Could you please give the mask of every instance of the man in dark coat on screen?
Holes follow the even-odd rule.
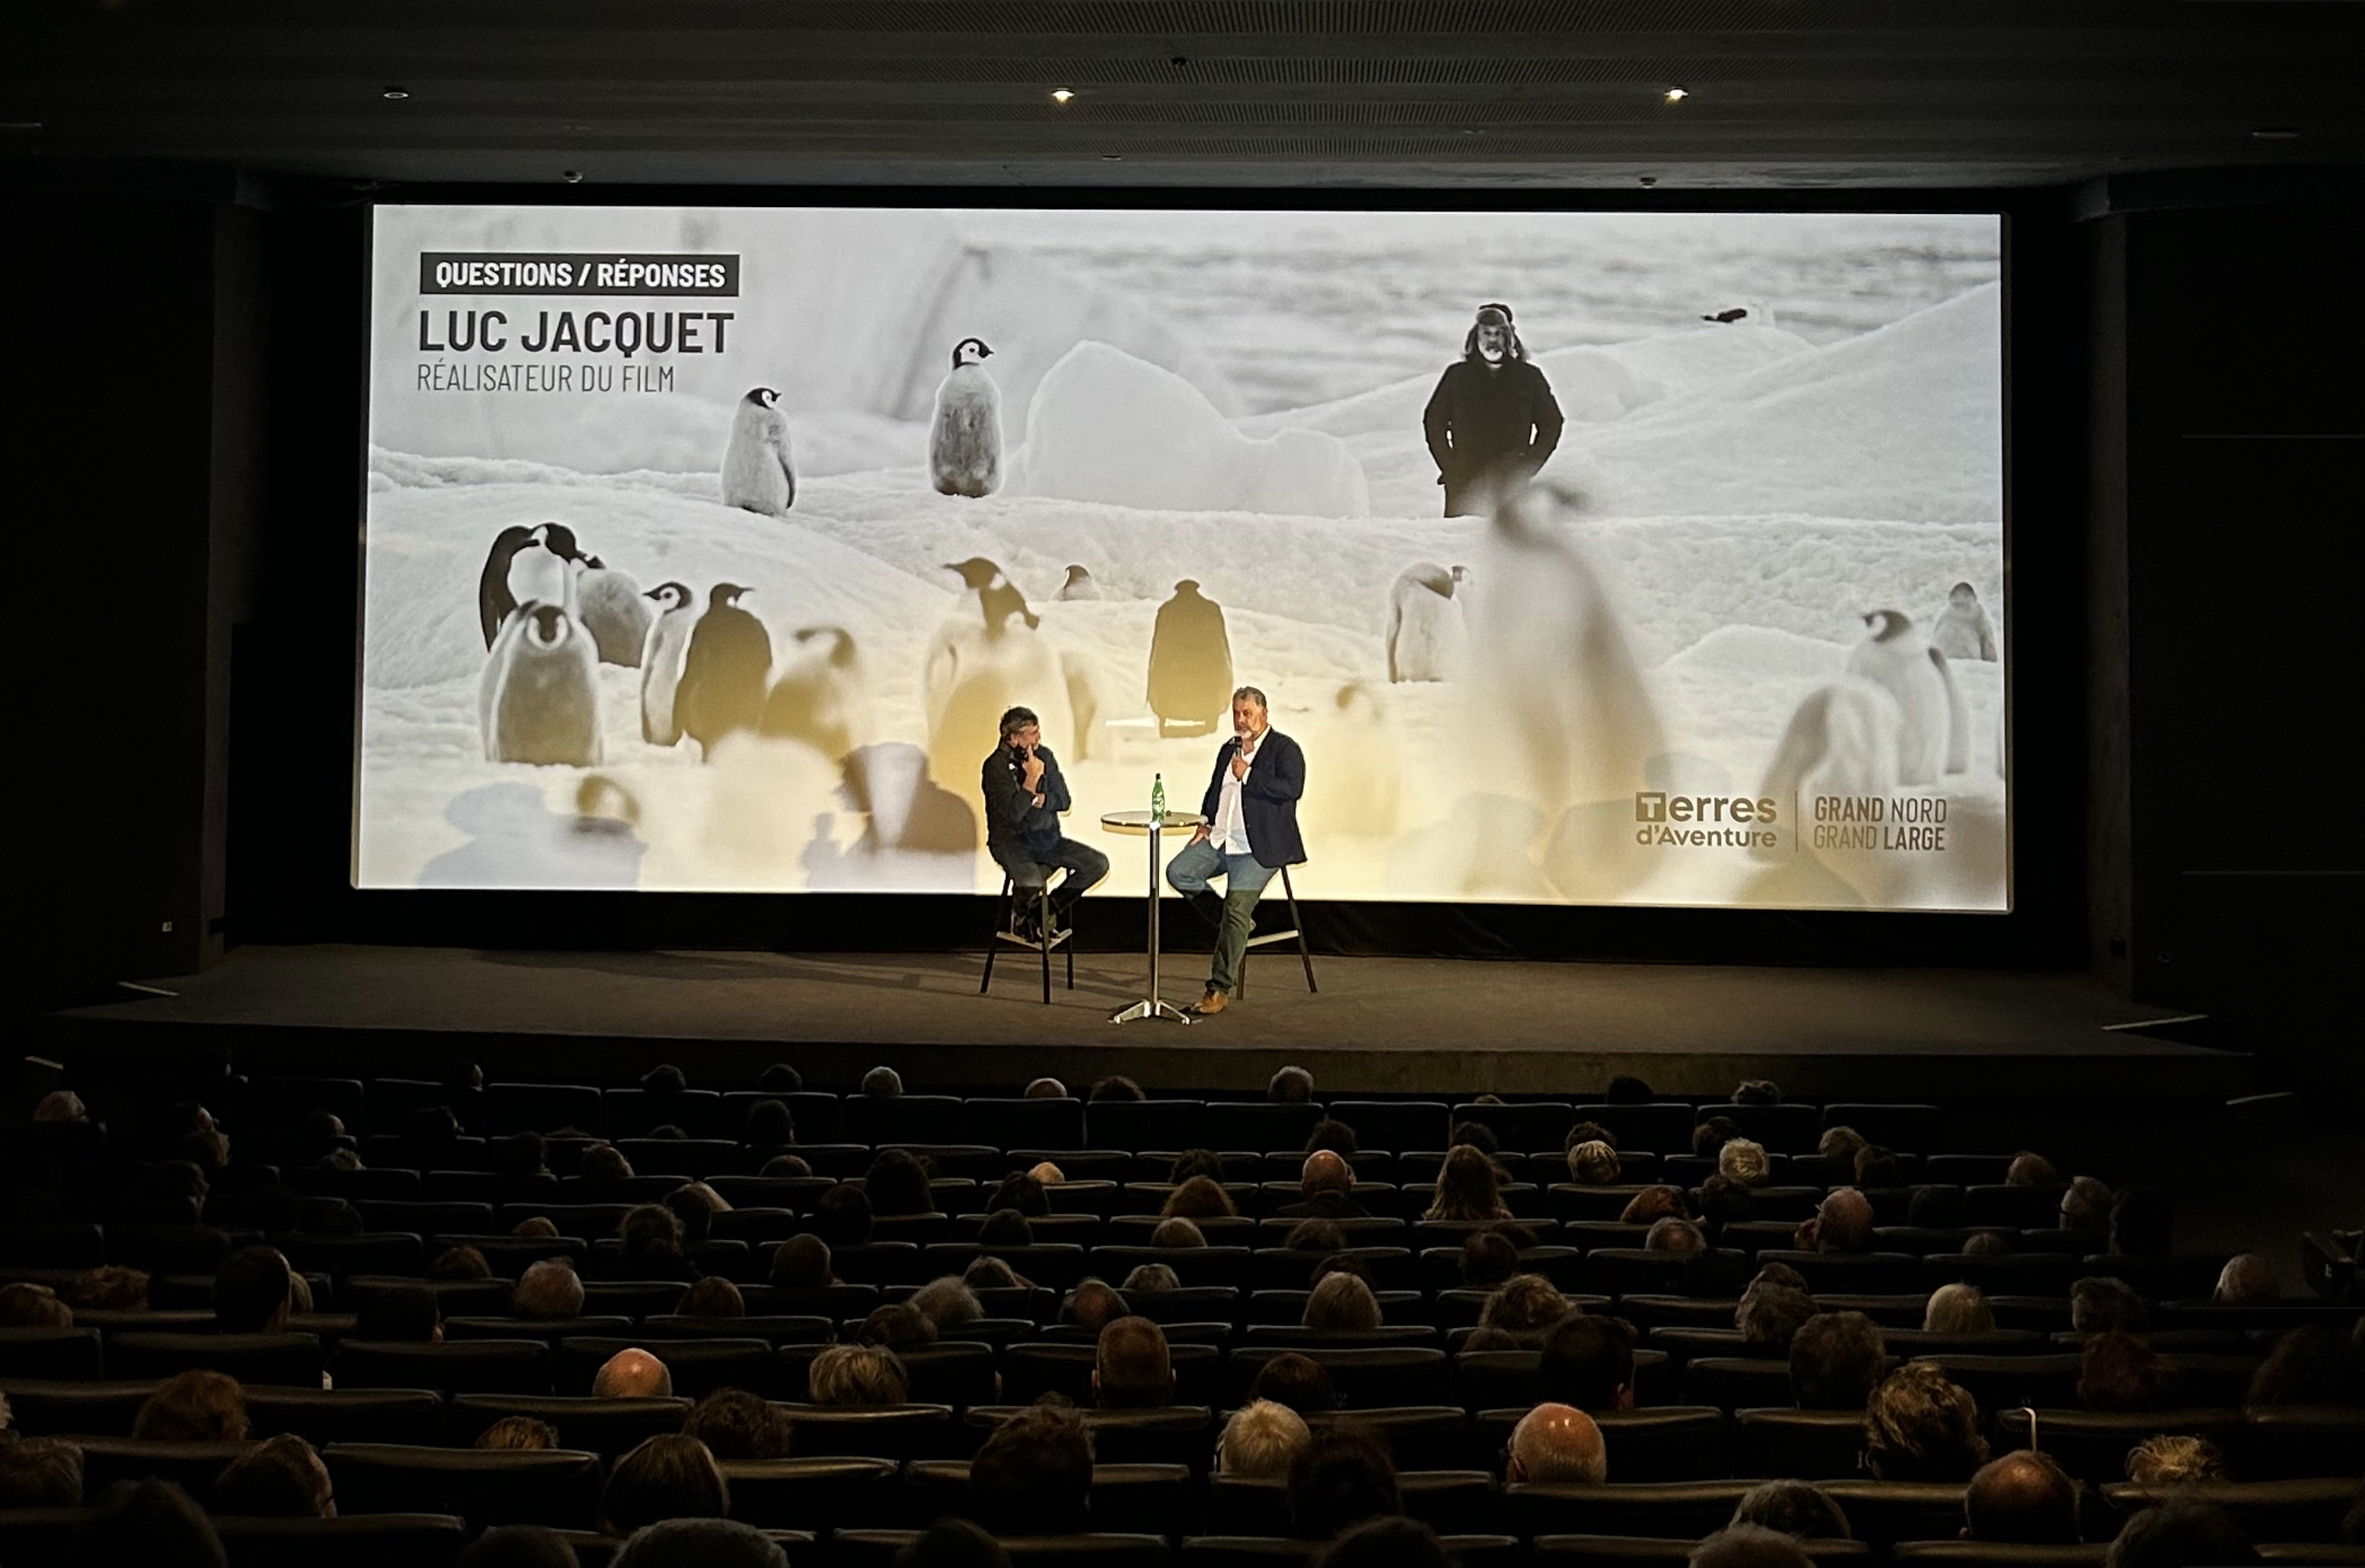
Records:
[[[1216,926],[1211,971],[1202,1000],[1185,1011],[1208,1016],[1224,1011],[1235,988],[1258,902],[1267,883],[1280,868],[1306,859],[1295,812],[1306,781],[1305,757],[1296,742],[1271,727],[1265,694],[1251,686],[1235,691],[1231,714],[1236,734],[1220,747],[1200,812],[1205,820],[1167,866],[1167,881],[1205,918]],[[1226,891],[1219,897],[1207,884],[1216,877],[1226,880]]]
[[[1463,357],[1445,370],[1424,411],[1424,431],[1445,492],[1444,516],[1471,515],[1488,506],[1498,488],[1520,487],[1533,476],[1555,449],[1564,423],[1545,375],[1527,357],[1508,306],[1494,302],[1481,308],[1465,340]]]
[[[981,784],[987,821],[989,851],[1012,879],[1012,929],[1028,939],[1043,939],[1066,927],[1068,912],[1083,893],[1106,875],[1110,862],[1101,851],[1063,835],[1059,815],[1071,805],[1070,791],[1054,754],[1041,744],[1038,716],[1026,707],[1013,707],[1001,719],[1002,744],[981,765]],[[1052,871],[1064,868],[1069,874],[1050,899],[1051,929],[1042,930],[1037,904]]]

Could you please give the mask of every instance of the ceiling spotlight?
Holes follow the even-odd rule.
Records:
[[[2262,127],[2251,129],[2249,135],[2254,139],[2263,140],[2292,140],[2300,139],[2303,133],[2299,129],[2291,127]]]
[[[585,176],[580,170],[567,170],[562,172],[561,177],[563,182],[571,185],[581,184]]]
[[[1648,175],[1639,176],[1639,182],[1641,185],[1646,188],[1655,187],[1658,182],[1657,177]]]
[[[1664,101],[1670,105],[1679,103],[1690,95],[1687,89],[1679,85],[1674,85],[1667,88],[1664,95]]]
[[[1118,162],[1123,161],[1123,155],[1115,153],[1102,153],[1101,157],[1102,161],[1110,162]]]
[[[1053,90],[1050,95],[1055,104],[1064,106],[1074,98],[1075,94],[1068,88],[1062,87]]]
[[[388,101],[405,101],[412,95],[407,88],[398,85],[390,85],[382,89],[381,97]]]

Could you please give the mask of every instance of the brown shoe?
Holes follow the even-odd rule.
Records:
[[[1187,1013],[1201,1016],[1211,1016],[1225,1011],[1227,1005],[1227,999],[1225,992],[1210,988],[1205,993],[1199,1002],[1184,1009]]]

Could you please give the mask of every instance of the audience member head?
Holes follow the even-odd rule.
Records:
[[[1043,1183],[1028,1171],[1013,1171],[1004,1177],[986,1199],[983,1209],[989,1214],[1005,1209],[1014,1210],[1025,1215],[1038,1216],[1049,1214],[1049,1206]]]
[[[1135,1080],[1124,1075],[1110,1075],[1095,1081],[1088,1091],[1088,1103],[1138,1103],[1147,1099],[1142,1088]]]
[[[1459,1269],[1464,1285],[1474,1287],[1498,1287],[1519,1271],[1519,1249],[1497,1229],[1473,1231],[1463,1241]]]
[[[327,1518],[335,1515],[330,1474],[318,1451],[300,1436],[282,1434],[270,1438],[224,1468],[214,1483],[209,1495],[209,1507],[214,1513],[252,1517]]]
[[[495,1421],[477,1436],[472,1446],[483,1450],[546,1450],[557,1448],[557,1429],[549,1422],[528,1416],[510,1416]]]
[[[2126,1479],[2141,1485],[2176,1485],[2223,1478],[2223,1453],[2214,1443],[2196,1436],[2158,1434],[2146,1439],[2128,1452],[2125,1467]]]
[[[1620,1180],[1621,1167],[1616,1148],[1607,1141],[1596,1138],[1579,1142],[1570,1146],[1565,1154],[1565,1164],[1571,1182],[1584,1185],[1604,1186],[1617,1183]]]
[[[1636,1330],[1623,1318],[1572,1314],[1556,1322],[1542,1338],[1537,1383],[1541,1399],[1592,1412],[1607,1413],[1633,1408]]]
[[[580,1317],[585,1295],[583,1282],[571,1263],[559,1258],[538,1260],[525,1268],[511,1294],[511,1311],[519,1318],[536,1321],[562,1321]]]
[[[2305,1405],[2340,1406],[2365,1402],[2365,1376],[2360,1376],[2359,1349],[2353,1334],[2348,1340],[2321,1326],[2291,1330],[2278,1339],[2254,1375],[2245,1403],[2255,1407]]]
[[[1855,1154],[1868,1142],[1853,1126],[1838,1126],[1824,1129],[1818,1140],[1817,1152],[1820,1159],[1845,1161],[1852,1171]]]
[[[859,1092],[866,1096],[891,1097],[902,1094],[903,1086],[899,1073],[891,1067],[880,1065],[869,1070],[860,1081]]]
[[[1732,1524],[1701,1540],[1691,1551],[1687,1568],[1812,1568],[1812,1561],[1796,1537],[1753,1524]]]
[[[32,1119],[37,1124],[85,1123],[89,1119],[85,1104],[73,1091],[61,1089],[45,1093],[36,1104]]]
[[[1307,1103],[1310,1100],[1314,1086],[1313,1074],[1301,1067],[1284,1066],[1272,1075],[1268,1087],[1268,1101],[1277,1103]]]
[[[1604,1103],[1614,1105],[1626,1105],[1650,1103],[1655,1100],[1655,1093],[1647,1082],[1635,1075],[1615,1075],[1609,1080],[1604,1092]]]
[[[814,1358],[808,1373],[809,1399],[813,1404],[844,1408],[874,1408],[899,1406],[908,1401],[909,1379],[899,1356],[883,1347],[863,1345],[835,1345],[824,1350]]]
[[[1168,1195],[1160,1212],[1163,1216],[1194,1219],[1234,1216],[1238,1211],[1231,1198],[1218,1181],[1205,1175],[1194,1175],[1180,1182]]]
[[[957,1276],[940,1276],[920,1288],[909,1299],[909,1305],[936,1327],[939,1338],[955,1337],[953,1332],[985,1316],[976,1294]]]
[[[943,1518],[898,1551],[891,1568],[1011,1568],[1009,1555],[993,1537],[977,1525],[964,1518]]]
[[[745,1390],[723,1387],[700,1399],[684,1417],[683,1433],[702,1442],[718,1462],[772,1460],[787,1456],[790,1439],[790,1423],[777,1406]]]
[[[1718,1158],[1724,1145],[1743,1137],[1742,1129],[1732,1118],[1719,1114],[1712,1114],[1703,1118],[1692,1127],[1690,1153],[1698,1158]]]
[[[1754,1190],[1748,1185],[1719,1172],[1705,1177],[1698,1194],[1698,1216],[1704,1226],[1719,1232],[1726,1226],[1751,1220],[1754,1217]]]
[[[1743,1294],[1735,1312],[1735,1325],[1741,1331],[1744,1345],[1788,1353],[1799,1328],[1816,1315],[1817,1308],[1806,1292],[1776,1282],[1754,1282]]]
[[[1164,1219],[1151,1231],[1149,1240],[1151,1246],[1163,1249],[1186,1249],[1202,1248],[1207,1245],[1204,1232],[1193,1220],[1178,1216]]]
[[[1709,1244],[1705,1233],[1691,1220],[1670,1215],[1653,1222],[1645,1236],[1644,1249],[1653,1252],[1691,1254],[1707,1250]]]
[[[981,1225],[977,1244],[982,1249],[1026,1247],[1033,1243],[1034,1238],[1030,1223],[1026,1214],[1015,1208],[1000,1208],[991,1212]]]
[[[2062,1196],[2058,1211],[2061,1228],[2089,1238],[2107,1238],[2113,1196],[2108,1186],[2097,1178],[2080,1175],[2071,1180]]]
[[[72,1327],[73,1320],[73,1309],[49,1285],[20,1282],[0,1286],[0,1327],[52,1328]]]
[[[929,1214],[936,1210],[926,1171],[909,1150],[891,1148],[879,1151],[863,1180],[862,1188],[874,1216],[897,1216]]]
[[[208,1518],[179,1485],[166,1480],[118,1481],[96,1498],[96,1512],[77,1529],[69,1560],[79,1564],[138,1564],[141,1568],[226,1568],[226,1551]]]
[[[1746,1137],[1735,1137],[1724,1143],[1717,1153],[1719,1173],[1751,1189],[1765,1185],[1770,1178],[1770,1160],[1763,1146]]]
[[[736,1283],[722,1275],[710,1275],[696,1282],[686,1291],[677,1305],[678,1314],[684,1316],[715,1319],[740,1318],[746,1315],[744,1294]]]
[[[1327,1332],[1356,1332],[1375,1329],[1382,1326],[1382,1309],[1372,1288],[1362,1279],[1347,1273],[1329,1273],[1314,1285],[1301,1317],[1304,1327]]]
[[[1541,1274],[1527,1272],[1512,1275],[1490,1294],[1481,1309],[1480,1323],[1518,1336],[1543,1332],[1571,1315],[1573,1309],[1557,1287]]]
[[[1960,1282],[1940,1286],[1932,1292],[1925,1305],[1923,1329],[1930,1332],[1957,1335],[1987,1334],[1995,1329],[1994,1316],[1982,1291],[1977,1286]]]
[[[644,1349],[630,1348],[615,1352],[596,1372],[591,1390],[592,1396],[601,1398],[634,1398],[671,1396],[672,1383],[669,1372],[663,1361]]]
[[[680,1432],[649,1437],[617,1461],[601,1495],[600,1512],[608,1532],[622,1536],[669,1518],[723,1519],[729,1513],[729,1490],[712,1455],[700,1439]]]
[[[1421,1520],[1397,1516],[1373,1518],[1339,1534],[1314,1560],[1317,1568],[1452,1568],[1453,1562],[1431,1528]]]
[[[1293,1459],[1288,1474],[1287,1493],[1295,1534],[1301,1539],[1327,1540],[1366,1519],[1402,1513],[1395,1467],[1385,1444],[1366,1428],[1342,1423],[1313,1434]]]
[[[1313,1218],[1301,1221],[1289,1228],[1283,1245],[1285,1250],[1334,1254],[1349,1246],[1346,1233],[1336,1221],[1326,1218]]]
[[[1267,1399],[1255,1399],[1231,1414],[1218,1438],[1216,1462],[1218,1473],[1234,1478],[1284,1478],[1297,1451],[1309,1440],[1310,1432],[1303,1417],[1284,1405]]]
[[[802,1092],[803,1082],[801,1072],[792,1065],[783,1062],[777,1062],[768,1066],[759,1076],[757,1084],[758,1091],[768,1095],[784,1095]]]
[[[1960,1228],[1967,1203],[1964,1189],[1958,1185],[1924,1183],[1911,1189],[1907,1206],[1907,1220],[1910,1225],[1924,1228],[1948,1230]]]
[[[1202,1148],[1192,1148],[1181,1151],[1171,1163],[1167,1179],[1170,1183],[1178,1186],[1194,1179],[1204,1177],[1220,1183],[1225,1176],[1220,1157],[1213,1150]]]
[[[252,1333],[279,1330],[290,1310],[290,1269],[285,1257],[275,1249],[260,1245],[242,1248],[231,1253],[217,1271],[214,1287],[214,1311],[219,1333]]]
[[[2107,1551],[2104,1568],[2218,1568],[2260,1562],[2259,1554],[2222,1506],[2195,1497],[2179,1495],[2140,1511],[2126,1520]]]
[[[1831,1190],[1818,1205],[1815,1216],[1799,1226],[1797,1241],[1801,1249],[1841,1254],[1863,1253],[1871,1248],[1875,1216],[1873,1207],[1861,1191],[1850,1185]]]
[[[1171,1266],[1161,1263],[1141,1263],[1129,1271],[1122,1284],[1123,1292],[1148,1294],[1181,1288],[1179,1277]]]
[[[140,1439],[185,1442],[242,1441],[250,1430],[242,1387],[237,1380],[217,1372],[196,1370],[179,1373],[162,1382],[141,1406],[135,1417],[132,1435]]]
[[[1069,1097],[1067,1089],[1060,1080],[1046,1076],[1033,1079],[1024,1088],[1021,1097],[1029,1100],[1063,1100]]]
[[[1732,1092],[1732,1099],[1734,1103],[1754,1105],[1771,1105],[1782,1103],[1782,1091],[1778,1083],[1774,1081],[1762,1079],[1748,1079],[1741,1081]]]
[[[1359,1152],[1359,1137],[1353,1127],[1347,1123],[1326,1117],[1315,1125],[1302,1147],[1302,1152],[1310,1153],[1326,1151],[1343,1156]]]
[[[856,1336],[857,1342],[901,1353],[936,1343],[940,1337],[936,1325],[908,1301],[878,1305],[865,1317]]]
[[[1006,1261],[1001,1258],[982,1255],[971,1259],[964,1270],[960,1279],[974,1291],[993,1290],[1014,1290],[1026,1287],[1025,1283]]]
[[[993,1429],[981,1445],[970,1470],[970,1502],[978,1523],[999,1535],[1070,1534],[1086,1529],[1093,1458],[1090,1434],[1082,1416],[1070,1406],[1039,1404],[1022,1410]]]
[[[1875,1389],[1866,1407],[1866,1462],[1875,1476],[1882,1480],[1965,1482],[1988,1460],[1988,1446],[1978,1431],[1978,1416],[1974,1400],[1934,1363],[1916,1361],[1887,1375]]]
[[[824,1191],[816,1201],[810,1217],[813,1233],[833,1248],[861,1245],[869,1241],[873,1210],[863,1186],[843,1182]]]
[[[1492,1159],[1500,1152],[1499,1139],[1491,1126],[1474,1119],[1465,1119],[1454,1123],[1449,1134],[1449,1146],[1467,1146]]]
[[[423,1285],[392,1283],[372,1290],[359,1304],[353,1337],[361,1340],[431,1342],[442,1339],[442,1316],[436,1293]]]
[[[1302,1416],[1323,1414],[1338,1409],[1338,1394],[1327,1369],[1306,1355],[1288,1350],[1267,1361],[1252,1381],[1250,1398],[1267,1400],[1284,1406]]]
[[[1440,1169],[1433,1203],[1423,1217],[1429,1219],[1456,1220],[1490,1220],[1508,1217],[1508,1211],[1501,1201],[1497,1175],[1493,1162],[1478,1148],[1467,1143],[1459,1143],[1449,1149]]]
[[[1964,1240],[1962,1249],[1965,1256],[1997,1256],[2009,1254],[2013,1250],[2011,1242],[2001,1232],[1990,1229],[1975,1231]]]
[[[2146,1256],[2165,1254],[2172,1250],[2172,1206],[2164,1193],[2150,1188],[2133,1187],[2117,1193],[2111,1206],[2108,1226],[2108,1250],[2114,1255]]]
[[[1047,1159],[1030,1167],[1027,1173],[1045,1188],[1064,1184],[1067,1179],[1060,1167],[1053,1161]]]
[[[556,1239],[559,1234],[555,1223],[546,1215],[532,1215],[521,1221],[510,1232],[511,1237],[523,1239]],[[463,1249],[454,1248],[446,1251],[457,1251]]]
[[[2076,1392],[2081,1406],[2094,1412],[2132,1413],[2169,1409],[2177,1404],[2178,1380],[2174,1368],[2138,1337],[2114,1330],[2089,1336],[2082,1348]]]
[[[757,1174],[768,1179],[806,1178],[813,1175],[810,1164],[804,1158],[794,1154],[776,1154],[765,1160]]]
[[[1533,1407],[1516,1426],[1509,1440],[1507,1479],[1516,1482],[1566,1482],[1597,1484],[1607,1480],[1607,1459],[1602,1432],[1588,1414],[1561,1403],[1543,1403]]]
[[[2230,1258],[2223,1268],[2211,1297],[2214,1305],[2236,1305],[2276,1303],[2281,1299],[2280,1284],[2271,1263],[2259,1253],[2241,1253]]]
[[[1098,1331],[1115,1320],[1128,1316],[1130,1310],[1123,1296],[1103,1281],[1095,1277],[1087,1277],[1079,1282],[1063,1302],[1060,1317],[1062,1323]]]
[[[2075,1281],[2070,1291],[2070,1327],[2085,1335],[2113,1331],[2139,1334],[2148,1329],[2147,1310],[2140,1296],[2125,1282],[2113,1277],[2091,1276]]]
[[[800,1290],[819,1290],[835,1283],[830,1247],[817,1235],[803,1232],[782,1241],[773,1253],[768,1278],[775,1287]]]
[[[1104,1409],[1160,1407],[1171,1403],[1175,1381],[1167,1340],[1162,1327],[1146,1317],[1129,1316],[1115,1319],[1099,1331],[1092,1382],[1097,1404]]]
[[[0,1446],[0,1510],[79,1507],[84,1502],[84,1468],[82,1450],[73,1443],[49,1438],[25,1438]]]
[[[1875,1190],[1892,1189],[1904,1185],[1904,1175],[1901,1162],[1894,1151],[1883,1146],[1868,1144],[1855,1152],[1853,1162],[1855,1183],[1859,1188]]]
[[[149,1305],[150,1275],[143,1271],[120,1265],[102,1265],[82,1272],[61,1289],[61,1295],[75,1307],[95,1310],[130,1311],[144,1309]]]
[[[1631,1199],[1619,1216],[1620,1223],[1647,1226],[1664,1217],[1688,1217],[1688,1201],[1682,1188],[1663,1183],[1644,1187]]]
[[[1972,1475],[1964,1498],[1967,1538],[1984,1542],[2068,1545],[2080,1541],[2078,1486],[2055,1460],[2038,1450],[2017,1450],[1986,1463]]]
[[[1801,1480],[1777,1480],[1759,1483],[1741,1498],[1729,1523],[1754,1525],[1805,1540],[1853,1540],[1850,1526],[1838,1503],[1819,1487]]]
[[[2042,1155],[2023,1149],[2014,1155],[2007,1167],[2005,1181],[2007,1185],[2023,1187],[2048,1187],[2061,1185],[2061,1181],[2054,1165]]]
[[[756,1103],[748,1112],[744,1130],[744,1141],[754,1149],[768,1149],[784,1148],[796,1143],[793,1113],[784,1101],[768,1099]]]
[[[518,1177],[532,1177],[546,1174],[547,1142],[539,1132],[526,1131],[496,1141],[489,1150],[496,1173]]]
[[[1312,1200],[1325,1193],[1346,1194],[1352,1191],[1356,1180],[1353,1168],[1340,1152],[1328,1148],[1316,1148],[1307,1154],[1301,1168],[1300,1192],[1304,1199]]]
[[[1862,1410],[1887,1367],[1885,1349],[1878,1327],[1866,1314],[1852,1312],[1818,1313],[1798,1327],[1792,1338],[1789,1358],[1791,1389],[1797,1405],[1803,1409]]]
[[[631,1179],[634,1173],[632,1167],[622,1152],[610,1144],[599,1143],[585,1148],[580,1154],[577,1169],[579,1179],[587,1184],[595,1187],[614,1185]]]

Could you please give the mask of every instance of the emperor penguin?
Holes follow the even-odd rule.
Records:
[[[935,487],[939,493],[976,498],[991,495],[999,487],[1003,443],[999,389],[982,364],[994,352],[979,338],[963,338],[952,351],[952,367],[936,394],[930,445],[930,466]]]
[[[771,516],[785,516],[794,502],[796,484],[786,416],[778,409],[778,391],[760,386],[748,391],[739,403],[721,473],[721,495],[723,505]]]
[[[1066,569],[1065,579],[1054,597],[1062,601],[1096,600],[1104,597],[1100,586],[1084,566],[1071,563]]]
[[[769,690],[760,722],[760,733],[767,736],[803,741],[832,761],[843,763],[863,742],[868,718],[861,670],[854,637],[842,627],[827,625],[800,628],[793,634],[797,648]]]
[[[640,660],[642,731],[645,742],[663,746],[676,745],[682,733],[677,714],[677,689],[692,627],[697,618],[691,590],[679,581],[667,581],[644,595],[656,605],[656,616],[648,629]]]
[[[1160,721],[1160,734],[1194,735],[1212,733],[1229,708],[1233,688],[1233,666],[1226,620],[1220,604],[1203,596],[1196,579],[1183,578],[1175,584],[1174,594],[1157,610],[1148,666],[1147,700]]]
[[[1467,580],[1467,568],[1458,565],[1449,568],[1420,561],[1399,574],[1391,586],[1385,644],[1389,682],[1441,681],[1456,678],[1466,651],[1467,631],[1462,590]]]
[[[699,742],[703,760],[712,760],[714,745],[734,731],[757,729],[767,696],[772,653],[769,636],[760,621],[735,602],[751,588],[724,581],[711,588],[708,608],[691,629],[675,696],[675,716],[682,732]]]
[[[1931,638],[1932,645],[1951,659],[1996,662],[2000,655],[1992,624],[1971,583],[1959,581],[1950,589],[1947,605],[1935,621]]]
[[[1021,592],[993,561],[975,556],[947,567],[960,576],[965,589],[933,637],[925,656],[922,696],[928,724],[930,776],[950,788],[966,781],[999,743],[999,716],[1011,705],[1025,704],[1037,711],[1044,742],[1061,758],[1071,758],[1075,724],[1066,669]]]
[[[520,551],[535,543],[532,530],[523,525],[512,525],[502,530],[493,542],[480,574],[479,589],[480,622],[487,649],[490,650],[504,621],[518,602],[510,588],[509,575],[512,560]]]
[[[528,600],[506,620],[480,677],[479,714],[485,754],[488,761],[588,767],[603,760],[597,685],[597,655],[590,636],[563,606]]]
[[[1965,703],[1945,655],[1916,633],[1910,617],[1896,610],[1879,610],[1862,617],[1871,634],[1850,653],[1845,672],[1885,688],[1896,700],[1900,711],[1898,782],[1909,786],[1934,783],[1942,774],[1965,772],[1968,765],[1968,718]]]
[[[1900,741],[1904,726],[1904,711],[1889,687],[1851,674],[1809,693],[1795,710],[1771,757],[1757,793],[1776,801],[1780,810],[1789,812],[1792,801],[1817,795],[1886,798],[1900,786]],[[1760,858],[1775,858],[1779,852],[1760,846],[1753,851]]]
[[[586,557],[577,577],[577,616],[592,636],[601,663],[627,667],[639,667],[654,615],[649,602],[630,573],[606,566],[597,555]]]
[[[518,605],[532,602],[559,606],[573,615],[577,609],[577,589],[581,553],[571,530],[560,523],[544,523],[531,530],[528,538],[510,557],[504,582],[511,600]]]

